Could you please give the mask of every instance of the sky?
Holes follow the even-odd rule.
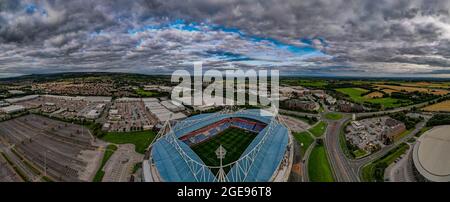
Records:
[[[124,72],[150,74],[169,74],[178,69],[193,69],[193,62],[202,61],[204,69],[227,69],[232,68],[253,69],[279,69],[281,75],[316,76],[339,76],[382,77],[386,76],[429,77],[450,77],[450,1],[445,0],[254,0],[49,0],[0,0],[0,77],[28,74],[66,72]]]

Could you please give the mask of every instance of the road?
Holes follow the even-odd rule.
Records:
[[[319,118],[320,116],[319,114],[307,113],[295,111],[280,109],[279,108],[279,112],[283,113],[296,115],[303,116],[314,117]]]
[[[332,121],[328,120],[328,125],[327,130],[325,135],[325,139],[324,139],[330,164],[334,172],[335,180],[339,182],[355,182],[359,181],[359,176],[358,178],[357,170],[354,169],[355,167],[351,165],[347,158],[341,149],[339,141],[340,130],[342,126],[349,118],[344,118],[338,121]]]

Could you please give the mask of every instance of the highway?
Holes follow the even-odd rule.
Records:
[[[359,181],[359,176],[358,178],[357,170],[354,170],[355,166],[352,166],[343,152],[340,147],[339,140],[340,130],[342,126],[349,118],[344,118],[338,121],[327,121],[328,125],[324,139],[330,164],[333,169],[334,173],[335,180],[339,182],[355,182]]]

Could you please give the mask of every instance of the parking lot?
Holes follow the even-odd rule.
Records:
[[[0,182],[20,182],[22,181],[20,177],[16,174],[11,166],[7,163],[6,158],[5,160],[3,156],[0,156]]]
[[[0,123],[0,142],[3,146],[1,151],[6,154],[13,164],[17,166],[25,176],[28,181],[42,181],[42,176],[46,176],[52,181],[90,181],[95,173],[98,166],[97,165],[102,157],[102,152],[98,151],[94,139],[88,129],[74,124],[66,123],[35,115],[28,115]]]

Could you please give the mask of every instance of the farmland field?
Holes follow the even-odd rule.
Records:
[[[390,89],[398,91],[414,92],[419,91],[417,92],[422,92],[437,95],[445,95],[449,93],[449,91],[440,89],[432,89],[416,87],[401,86],[389,85],[378,85],[376,86],[382,88],[386,89]]]
[[[395,92],[399,92],[399,91],[391,89],[384,89],[380,90],[388,94],[391,94]]]
[[[337,90],[337,91],[350,96],[350,97],[354,102],[359,103],[367,102],[375,104],[380,104],[384,106],[385,107],[396,107],[401,106],[401,103],[398,103],[399,100],[394,98],[369,98],[361,95],[363,94],[369,91],[361,88],[340,88],[335,90]]]
[[[290,85],[298,85],[306,87],[310,87],[317,88],[323,87],[327,85],[327,82],[323,80],[282,80],[282,83]]]
[[[442,112],[450,112],[450,100],[446,100],[448,101],[445,101],[428,106],[422,109],[425,111],[430,111],[434,112],[433,111],[437,112],[441,111]]]
[[[450,87],[449,83],[440,83],[422,82],[416,82],[414,83],[399,83],[403,86],[415,87],[428,88],[436,88],[449,89]]]

